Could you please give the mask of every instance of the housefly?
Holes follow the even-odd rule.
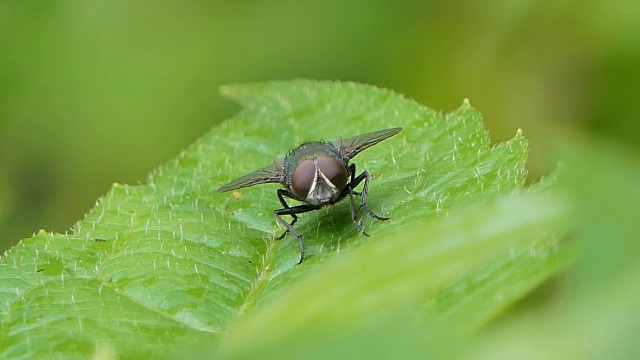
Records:
[[[332,205],[348,196],[350,200],[351,217],[361,234],[368,236],[357,219],[357,212],[363,207],[371,217],[380,220],[390,219],[377,215],[367,205],[367,198],[370,176],[366,170],[356,176],[356,165],[348,162],[362,151],[400,132],[403,128],[397,127],[355,136],[347,139],[338,138],[332,142],[319,141],[305,143],[293,149],[283,158],[276,159],[273,164],[247,174],[219,188],[217,192],[224,192],[265,183],[280,183],[285,187],[277,190],[277,195],[283,207],[273,212],[276,220],[286,228],[285,232],[275,239],[280,239],[290,232],[299,239],[300,255],[299,265],[303,261],[305,252],[302,235],[292,226],[297,222],[299,214],[317,210],[325,206]],[[291,206],[286,202],[285,197],[302,202],[301,205]],[[360,205],[356,208],[354,195],[361,195]],[[356,192],[355,188],[364,181],[362,192]],[[292,220],[290,223],[283,219],[283,215],[291,216]]]

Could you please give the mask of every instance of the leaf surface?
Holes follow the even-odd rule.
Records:
[[[403,267],[403,252],[392,253],[384,263],[363,263],[362,256],[406,241],[407,234],[429,234],[432,228],[446,228],[448,240],[439,245],[437,237],[423,237],[428,246],[414,255],[429,259],[428,247],[460,246],[461,259],[475,259],[463,267],[408,276],[403,287],[418,283],[438,285],[438,289],[419,287],[425,305],[439,296],[449,313],[463,314],[478,305],[468,291],[454,294],[473,264],[480,266],[496,278],[520,266],[519,275],[509,286],[521,286],[499,303],[489,305],[476,327],[570,262],[570,256],[558,256],[558,264],[544,267],[545,258],[539,258],[540,271],[522,272],[532,264],[516,261],[520,257],[532,262],[519,246],[527,244],[556,244],[548,234],[535,232],[536,219],[511,222],[490,217],[461,224],[460,233],[449,227],[447,215],[472,205],[481,215],[483,202],[519,193],[525,184],[527,144],[520,131],[510,141],[491,147],[479,113],[467,101],[446,116],[387,90],[361,84],[297,80],[222,87],[222,93],[242,104],[244,110],[203,136],[173,160],[154,171],[144,185],[114,185],[85,218],[74,225],[69,235],[40,232],[11,249],[0,261],[0,314],[2,321],[1,354],[7,358],[52,356],[84,357],[106,348],[123,357],[173,356],[194,344],[208,343],[225,333],[229,350],[258,325],[268,308],[295,299],[295,289],[313,276],[320,284],[331,280],[347,287],[363,282],[371,268],[387,265],[393,275],[353,289],[357,295],[379,305],[397,298],[401,302],[420,302],[411,291],[404,298],[402,287],[387,287],[395,296],[383,296],[379,290],[405,272],[426,268]],[[369,205],[373,211],[393,219],[382,222],[360,214],[369,238],[360,235],[350,218],[348,201],[302,216],[295,228],[305,235],[307,258],[301,266],[294,266],[300,256],[296,238],[289,236],[277,242],[270,239],[281,232],[271,213],[281,207],[275,193],[277,185],[269,184],[220,195],[215,190],[232,179],[267,165],[301,142],[342,138],[400,125],[403,132],[361,153],[351,161],[374,176],[370,186]],[[331,305],[319,290],[313,297],[285,315],[314,322],[310,315]],[[519,229],[534,231],[518,243],[515,265],[506,264],[504,235]],[[352,277],[341,277],[331,270],[350,260],[360,265],[360,278],[350,265]],[[548,224],[562,233],[562,206],[550,207]],[[492,244],[476,258],[471,250],[483,239]],[[487,230],[486,237],[472,237],[475,228]],[[548,245],[552,257],[557,249]]]

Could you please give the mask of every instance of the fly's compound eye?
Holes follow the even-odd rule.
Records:
[[[301,162],[295,169],[292,176],[291,181],[291,185],[293,192],[297,195],[299,199],[305,199],[311,188],[314,182],[316,174],[314,161],[312,159],[308,159]]]
[[[326,178],[326,179],[330,181],[332,185],[340,191],[346,187],[348,175],[347,170],[343,163],[334,158],[325,156],[319,156],[316,161],[319,169]]]

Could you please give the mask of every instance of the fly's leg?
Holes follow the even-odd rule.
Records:
[[[363,189],[361,193],[362,199],[361,204],[359,208],[364,208],[370,215],[376,219],[381,220],[389,220],[389,217],[383,217],[374,213],[367,205],[367,197],[369,185],[370,176],[368,171],[363,171],[356,179],[358,185],[364,179],[364,184]]]
[[[354,186],[356,168],[355,164],[350,164],[349,168],[349,172],[351,177],[349,184],[347,184],[346,189],[348,191],[350,202],[350,208],[352,221],[356,225],[359,232],[360,233],[368,237],[369,235],[365,232],[357,218],[357,213],[359,209],[355,207],[354,195],[358,195],[362,194],[353,190],[357,184],[356,182]]]
[[[391,218],[380,216],[374,213],[367,205],[367,197],[369,186],[370,175],[369,175],[368,171],[364,171],[356,177],[354,177],[356,170],[355,164],[351,164],[349,168],[351,175],[351,182],[347,186],[350,192],[355,194],[352,189],[356,188],[364,179],[364,184],[362,192],[360,194],[362,197],[361,203],[356,211],[363,207],[369,214],[371,216],[379,220],[388,220]]]
[[[305,204],[292,207],[287,207],[280,209],[274,211],[274,215],[277,221],[286,228],[285,235],[288,231],[298,238],[299,242],[300,252],[300,259],[297,264],[303,263],[305,251],[303,241],[303,235],[301,234],[293,228],[293,224],[297,218],[296,214],[299,214],[319,209],[319,207]],[[293,217],[294,221],[290,224],[281,217],[283,215],[288,215]]]
[[[350,164],[349,167],[349,172],[351,176],[350,184],[354,182],[355,176],[356,168],[355,164]],[[358,195],[357,196],[361,195],[361,192],[358,192],[354,190],[355,186],[354,186],[350,188],[350,192],[354,195]]]
[[[290,197],[288,193],[283,189],[279,189],[278,188],[277,193],[279,200],[280,201],[284,208],[282,210],[290,208],[286,201],[285,202],[284,196]],[[293,218],[292,222],[288,224],[292,227],[296,222],[297,222],[298,218],[295,214],[288,214]],[[283,234],[277,237],[275,237],[275,240],[279,240],[283,238],[290,231],[288,225],[287,228]]]
[[[364,235],[368,237],[369,235],[365,232],[357,218],[357,212],[360,208],[356,208],[354,197],[355,192],[352,189],[350,185],[348,185],[350,203],[351,217],[353,222],[357,227],[359,232]]]

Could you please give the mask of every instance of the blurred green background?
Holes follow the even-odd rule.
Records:
[[[635,122],[640,106],[636,98],[640,67],[640,4],[627,1],[523,1],[503,0],[490,2],[446,1],[203,1],[61,1],[51,2],[7,0],[0,2],[0,251],[41,228],[63,232],[86,213],[113,182],[136,184],[144,181],[148,172],[172,157],[215,124],[232,115],[239,107],[219,96],[216,89],[225,83],[285,79],[296,77],[358,81],[392,89],[433,108],[450,111],[467,98],[484,116],[494,142],[511,138],[520,127],[531,143],[530,181],[553,169],[557,161],[551,151],[558,142],[573,142],[603,136],[625,144],[636,155],[640,138]]]

